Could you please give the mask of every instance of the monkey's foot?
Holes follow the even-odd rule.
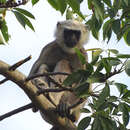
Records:
[[[68,104],[64,103],[60,103],[57,107],[56,110],[58,113],[62,118],[65,117],[69,118],[72,122],[75,122],[75,116],[72,114],[70,114],[70,110]]]

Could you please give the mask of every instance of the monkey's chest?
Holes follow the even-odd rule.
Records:
[[[57,63],[64,59],[65,60],[67,60],[69,62],[70,66],[72,69],[72,71],[75,71],[82,68],[83,67],[77,55],[76,54],[74,55],[68,55],[64,53],[60,53],[56,52],[55,53],[51,53],[47,58],[46,56],[45,65],[46,63],[49,67],[51,72],[52,71],[53,71]]]

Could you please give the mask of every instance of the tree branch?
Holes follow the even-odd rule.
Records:
[[[47,116],[54,126],[56,124],[58,125],[60,129],[65,130],[76,130],[76,126],[69,120],[69,123],[68,121],[66,125],[66,121],[65,118],[61,118],[58,114],[55,113],[55,106],[43,95],[36,96],[36,94],[38,90],[31,82],[32,81],[25,82],[26,78],[26,76],[22,74],[22,73],[17,70],[13,71],[9,71],[8,69],[10,66],[4,62],[2,61],[0,61],[0,74],[1,74],[18,85],[26,94],[30,99],[35,106],[45,115],[47,115]]]
[[[19,61],[13,65],[8,68],[10,69],[8,70],[13,71],[23,64],[30,60],[32,57],[30,56],[24,59]],[[0,85],[9,80],[6,78],[0,81]]]
[[[18,113],[29,109],[34,107],[34,105],[35,104],[31,103],[26,105],[11,111],[7,113],[0,116],[0,121],[13,115]]]
[[[26,81],[28,81],[38,77],[47,76],[60,75],[71,75],[69,73],[61,72],[44,72],[46,73],[39,74],[35,74],[32,76],[26,78]]]
[[[24,0],[16,2],[13,0],[9,0],[5,3],[1,3],[0,1],[0,8],[12,8],[17,7],[21,5],[25,5],[28,1],[29,0]]]

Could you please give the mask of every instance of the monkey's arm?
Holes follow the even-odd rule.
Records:
[[[47,61],[49,57],[49,55],[47,59],[47,56],[48,54],[52,52],[50,52],[51,50],[52,45],[50,45],[54,43],[49,43],[51,44],[46,45],[42,50],[39,57],[33,65],[31,70],[29,74],[29,77],[38,72],[39,67],[43,64],[45,64],[45,68],[42,69],[46,69],[48,65],[47,66]]]

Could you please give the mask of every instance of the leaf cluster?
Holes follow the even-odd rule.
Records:
[[[87,1],[88,5],[88,9],[92,12],[92,14],[90,18],[87,17],[87,22],[85,23],[89,25],[93,35],[98,41],[99,37],[99,33],[102,28],[103,32],[103,40],[106,40],[106,38],[108,43],[111,38],[113,32],[116,36],[118,41],[123,37],[127,45],[130,46],[130,12],[130,1],[128,0],[89,0]],[[79,16],[78,19],[79,21],[79,18],[83,20],[85,20],[86,16],[88,16],[88,13],[87,15],[83,15],[80,9],[80,6],[83,1],[84,0],[48,0],[49,3],[52,7],[61,12],[61,14],[64,14],[66,10],[66,17],[67,19],[71,19],[76,18],[72,15],[76,14]],[[71,7],[72,11],[68,9],[70,9]]]
[[[20,8],[15,8],[11,9],[12,12],[15,16],[18,22],[25,28],[27,25],[31,30],[35,31],[33,26],[30,20],[31,19],[35,19],[34,15],[32,14],[28,11],[24,9]],[[0,44],[4,44],[9,41],[10,36],[8,32],[8,27],[6,23],[6,21],[4,17],[7,10],[5,9],[3,10],[1,10],[2,17],[0,17],[0,32],[1,30],[0,39]]]
[[[89,107],[85,108],[82,109],[81,112],[86,113],[86,117],[81,120],[78,126],[78,130],[83,130],[88,127],[91,127],[91,130],[126,130],[126,128],[129,122],[130,102],[130,90],[127,90],[128,86],[122,83],[118,83],[118,82],[111,80],[113,81],[110,80],[113,75],[119,74],[125,71],[128,76],[129,76],[130,70],[130,59],[129,61],[130,55],[128,54],[119,54],[119,50],[113,49],[103,50],[99,48],[94,48],[96,49],[88,49],[87,51],[92,53],[92,59],[90,63],[86,62],[85,64],[84,59],[83,61],[84,57],[80,52],[76,50],[77,54],[78,54],[81,61],[86,67],[84,70],[79,70],[75,72],[74,72],[70,75],[64,80],[63,85],[68,86],[74,85],[73,89],[76,95],[81,98],[87,99],[91,97],[91,101],[88,104]],[[119,93],[119,96],[116,95],[118,94],[112,95],[110,90],[114,88],[112,87],[116,87]],[[104,51],[107,52],[108,56],[103,56],[102,54]],[[120,118],[122,118],[123,122],[124,123],[120,122]],[[94,86],[93,90],[92,86]]]

